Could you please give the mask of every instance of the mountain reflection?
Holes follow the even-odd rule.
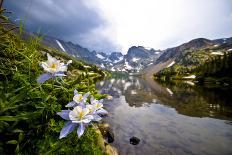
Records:
[[[115,98],[125,97],[125,99],[129,106],[133,107],[137,107],[148,106],[151,104],[159,103],[176,109],[177,112],[184,115],[195,117],[210,117],[222,119],[232,120],[232,105],[229,93],[231,90],[223,89],[208,89],[200,87],[194,86],[191,82],[173,83],[166,83],[160,84],[154,81],[148,82],[141,78],[132,76],[128,77],[113,78],[102,81],[97,84],[98,89],[100,89],[101,93],[109,94]]]

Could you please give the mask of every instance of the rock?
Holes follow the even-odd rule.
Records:
[[[96,133],[100,134],[99,135],[98,139],[98,143],[104,152],[104,154],[109,155],[118,155],[118,152],[116,148],[105,142],[104,138],[103,138],[100,130],[98,129],[96,129]]]
[[[130,137],[130,144],[135,145],[139,144],[140,140],[140,139],[136,137],[132,137],[131,139]]]
[[[114,134],[112,130],[109,125],[110,124],[104,123],[103,124],[99,124],[98,126],[104,138],[106,138],[108,143],[112,143],[114,140]]]
[[[112,143],[114,140],[114,132],[113,134],[112,130],[109,130],[107,133],[108,143]]]

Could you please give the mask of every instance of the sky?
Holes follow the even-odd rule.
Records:
[[[109,53],[117,51],[126,54],[127,50],[132,46],[143,46],[149,48],[160,49],[164,49],[177,46],[196,38],[205,38],[212,39],[232,37],[232,0],[4,0],[4,7],[12,12],[11,19],[18,23],[20,18],[25,21],[27,30],[37,32],[39,29],[43,34],[55,37],[78,44],[91,50],[95,50],[101,52]]]

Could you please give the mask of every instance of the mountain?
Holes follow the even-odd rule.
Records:
[[[67,53],[75,58],[98,66],[102,68],[106,69],[121,60],[122,60],[123,55],[122,54],[118,52],[114,52],[110,54],[102,53],[104,52],[89,51],[88,49],[81,46],[77,44],[75,44],[71,42],[67,42],[60,39],[55,38],[50,36],[44,36],[42,42],[43,44],[56,49],[63,52]]]
[[[212,40],[202,38],[198,38],[190,41],[179,46],[165,50],[163,54],[158,58],[155,64],[152,69],[152,72],[154,72],[156,78],[176,78],[174,79],[182,78],[186,78],[191,79],[202,76],[208,75],[218,76],[223,75],[230,75],[229,73],[225,73],[230,69],[228,58],[231,54],[232,50],[232,38],[228,38]],[[223,68],[224,72],[219,71]],[[220,73],[220,75],[215,74]]]
[[[232,44],[232,36],[231,38],[227,38],[212,40],[201,38],[195,39],[181,45],[173,48],[169,48],[163,51],[163,54],[159,57],[155,63],[155,65],[161,64],[162,63],[169,62],[166,67],[170,67],[176,63],[179,63],[183,65],[196,65],[204,61],[211,56],[219,54],[222,54],[220,53],[214,53],[216,52],[220,52],[216,49],[221,46],[228,44],[228,45]],[[224,49],[223,51],[219,51],[221,52],[225,52]]]
[[[132,46],[128,51],[127,53],[121,61],[114,65],[111,69],[113,71],[119,71],[136,74],[140,73],[146,68],[150,65],[152,65],[161,54],[163,52],[160,50],[148,49],[142,46]]]
[[[48,36],[45,36],[42,42],[46,45],[67,53],[72,56],[80,60],[82,60],[100,67],[103,69],[111,71],[124,72],[132,74],[142,74],[148,72],[157,72],[163,69],[168,68],[174,65],[179,65],[187,67],[196,66],[203,63],[203,62],[216,55],[219,55],[226,51],[221,48],[219,52],[219,47],[232,44],[232,38],[227,38],[212,40],[201,38],[194,39],[188,42],[176,47],[170,48],[163,50],[156,50],[152,48],[148,48],[141,46],[133,46],[129,48],[127,54],[123,55],[122,53],[118,52],[114,52],[107,54],[102,52],[94,51],[90,51],[86,48],[74,43],[70,42],[63,41],[63,40]]]
[[[89,51],[88,49],[81,46],[77,44],[73,44],[72,42],[68,42],[49,36],[44,36],[42,42],[43,44],[64,52],[76,58],[98,66],[104,69],[112,71],[120,71],[129,73],[133,72],[134,73],[138,73],[143,69],[150,65],[159,57],[162,52],[161,50],[147,49],[146,48],[142,46],[137,46],[139,47],[134,46],[129,49],[127,54],[125,55],[119,52],[113,52],[109,54],[103,53],[104,52]]]
[[[165,52],[158,58],[156,63],[158,63],[166,61],[170,59],[175,59],[184,55],[187,53],[193,52],[198,50],[201,49],[208,47],[212,47],[212,46],[216,47],[223,44],[227,43],[231,44],[232,42],[232,36],[231,38],[227,38],[221,39],[211,40],[203,38],[200,38],[192,40],[179,46],[173,48],[169,48],[163,51]]]

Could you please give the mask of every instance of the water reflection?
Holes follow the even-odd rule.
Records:
[[[107,104],[106,107],[110,112],[109,116],[104,121],[110,125],[114,133],[114,141],[112,144],[118,148],[121,154],[197,154],[232,154],[232,125],[230,124],[232,119],[232,113],[231,102],[228,98],[228,90],[208,89],[198,88],[188,83],[176,84],[177,83],[163,84],[161,85],[156,82],[147,82],[142,79],[134,77],[127,78],[116,78],[110,79],[100,82],[97,86],[102,93],[107,93],[115,98]],[[131,137],[137,137],[141,140],[138,145],[131,145],[130,142]]]
[[[99,83],[98,87],[101,91],[103,93],[109,94],[115,98],[119,98],[120,96],[124,96],[127,103],[131,106],[140,107],[149,104],[156,103],[157,100],[162,102],[162,104],[175,108],[180,114],[197,117],[213,117],[221,119],[232,119],[232,103],[230,98],[230,94],[231,90],[215,89],[208,89],[200,87],[193,86],[190,81],[185,81],[181,83],[172,83],[160,84],[154,81],[149,83],[144,80],[140,78],[132,77],[127,78],[123,78],[106,80]]]

